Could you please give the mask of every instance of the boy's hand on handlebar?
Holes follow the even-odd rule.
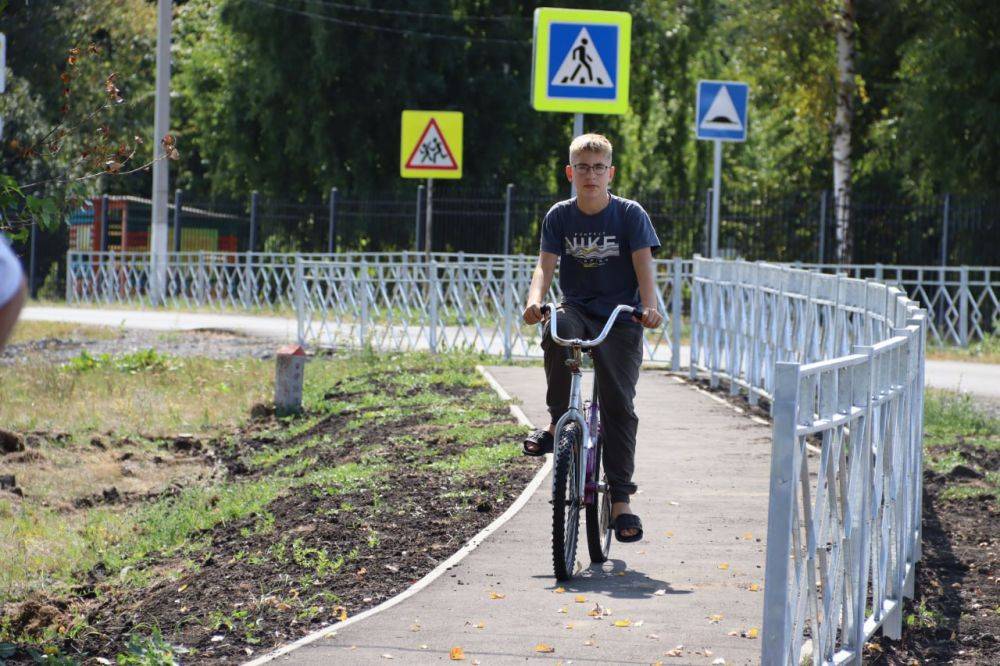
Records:
[[[647,328],[657,328],[663,323],[663,316],[657,309],[643,307],[642,316],[640,323]]]
[[[536,324],[542,321],[543,317],[540,303],[529,303],[523,312],[523,319],[526,324]]]

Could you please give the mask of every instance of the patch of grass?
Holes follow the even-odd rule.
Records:
[[[913,607],[913,612],[906,615],[904,621],[907,628],[919,629],[924,628],[934,629],[942,624],[944,617],[942,613],[926,606],[926,600],[922,599],[919,604]]]
[[[133,374],[146,371],[159,372],[175,369],[169,357],[159,353],[155,349],[149,348],[148,349],[118,356],[106,354],[91,355],[88,351],[84,350],[77,356],[70,359],[63,367],[76,372],[87,372],[99,369],[112,369]]]
[[[982,450],[989,452],[1000,450],[1000,419],[990,414],[969,395],[945,391],[927,391],[925,398],[925,467],[945,476],[961,464],[983,474],[983,478],[964,482],[958,480],[950,481],[941,492],[942,499],[961,500],[992,496],[1000,507],[1000,471],[982,468]]]
[[[938,390],[927,390],[925,394],[925,445],[950,444],[958,435],[964,438],[985,439],[1000,437],[1000,420],[990,415],[976,403],[972,395]]]
[[[122,434],[146,433],[164,435],[195,431],[213,433],[231,429],[244,422],[253,403],[267,400],[272,393],[273,367],[271,363],[253,359],[215,360],[200,358],[170,358],[166,368],[159,372],[122,371],[113,364],[95,363],[83,373],[50,364],[37,364],[28,368],[21,364],[0,367],[0,427],[18,431],[59,430],[85,440],[94,433],[115,432]],[[162,362],[167,358],[155,353],[130,359],[124,366],[132,369]]]
[[[927,352],[927,358],[935,360],[948,360],[983,363],[1000,364],[1000,336],[990,335],[983,340],[971,343],[967,348],[951,345],[928,345]]]
[[[494,445],[473,446],[460,454],[429,464],[430,468],[451,472],[483,473],[496,470],[506,462],[521,455],[521,447],[515,440]]]
[[[14,344],[47,339],[70,340],[108,340],[120,338],[123,330],[119,327],[103,326],[90,326],[72,323],[39,321],[33,321],[20,319],[14,329],[9,344]]]

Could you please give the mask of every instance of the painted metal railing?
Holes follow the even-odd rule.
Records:
[[[815,664],[860,663],[864,642],[880,627],[889,638],[900,638],[903,598],[913,596],[914,568],[920,557],[923,377],[928,315],[900,289],[880,283],[782,266],[696,259],[694,266],[692,373],[706,372],[714,383],[727,383],[733,395],[746,391],[751,400],[769,399],[774,417],[765,581],[762,664],[799,664],[806,652]]]
[[[532,258],[515,256],[478,258],[466,256],[460,261],[439,261],[371,262],[367,257],[356,260],[300,260],[296,266],[298,287],[295,297],[300,343],[328,347],[370,347],[378,350],[393,351],[469,349],[502,356],[527,358],[540,357],[540,327],[523,325],[521,315],[536,262]],[[690,263],[676,259],[656,262],[659,308],[666,313],[667,324],[645,334],[645,359],[671,364],[674,369],[680,369],[683,293],[689,287]],[[549,298],[559,300],[558,285],[553,285]]]
[[[221,310],[245,310],[268,313],[291,313],[295,304],[295,259],[309,263],[365,261],[369,265],[419,264],[427,260],[426,254],[410,252],[384,253],[299,254],[190,252],[168,254],[162,300],[154,304],[152,297],[150,261],[148,253],[94,252],[70,251],[67,258],[66,300],[72,304],[159,306]],[[872,279],[902,287],[910,297],[922,303],[929,315],[929,340],[937,343],[966,345],[1000,331],[1000,267],[955,267],[812,264],[795,265],[799,267]],[[528,256],[451,253],[433,253],[430,258],[440,265],[468,264],[475,267],[492,266],[496,271],[509,260],[516,276],[531,271],[536,259]],[[658,283],[665,311],[670,311],[675,269],[672,260],[658,261]],[[686,314],[689,308],[691,262],[685,259],[681,266],[681,306]],[[674,331],[669,329],[663,337],[673,339]],[[648,344],[663,347],[663,339]]]

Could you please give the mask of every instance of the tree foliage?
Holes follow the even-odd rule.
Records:
[[[465,112],[466,175],[460,186],[500,192],[506,182],[548,191],[565,186],[560,172],[573,121],[568,114],[538,113],[529,106],[533,4],[517,0],[339,0],[189,0],[175,4],[172,126],[184,153],[171,181],[196,196],[243,196],[251,188],[279,198],[321,198],[331,185],[356,192],[409,189],[413,184],[398,177],[400,111],[407,109],[455,109]],[[656,191],[678,198],[699,196],[710,183],[711,145],[693,138],[695,87],[700,78],[745,80],[751,84],[749,140],[726,148],[726,188],[746,192],[787,192],[828,188],[831,181],[831,136],[836,90],[836,56],[832,23],[836,0],[576,0],[553,4],[629,11],[634,16],[630,111],[622,116],[587,116],[585,128],[607,133],[615,144],[619,188],[625,192]],[[1000,117],[1000,79],[995,74],[1000,16],[988,0],[905,0],[858,4],[857,98],[852,133],[857,187],[913,193],[993,190],[1000,179],[1000,137],[991,129]],[[94,42],[103,53],[85,66],[115,73],[126,104],[113,112],[123,136],[151,137],[155,49],[155,3],[148,0],[62,0],[40,4],[21,0],[3,13],[11,72],[5,106],[4,174],[21,183],[52,177],[63,157],[10,165],[11,141],[29,142],[59,121],[66,49]],[[146,175],[100,184],[106,190],[148,192]],[[74,139],[66,143],[65,156],[84,147]],[[148,159],[149,140],[135,158]],[[82,96],[73,108],[87,108]]]

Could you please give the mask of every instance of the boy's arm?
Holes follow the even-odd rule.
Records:
[[[633,266],[637,277],[643,311],[643,316],[641,322],[646,328],[656,328],[663,322],[663,316],[658,310],[658,303],[656,295],[655,278],[655,268],[653,263],[651,249],[647,247],[632,252],[632,258]]]
[[[542,320],[541,306],[550,287],[558,259],[558,255],[541,250],[533,275],[527,298],[526,308],[523,313],[523,318],[526,324],[535,324]]]

